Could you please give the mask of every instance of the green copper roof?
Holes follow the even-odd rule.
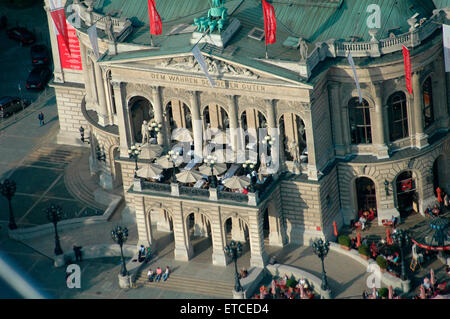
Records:
[[[440,9],[441,8],[449,7],[450,5],[450,0],[433,0],[434,4],[435,4],[436,8]]]

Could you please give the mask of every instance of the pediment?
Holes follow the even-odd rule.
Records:
[[[284,83],[291,85],[293,84],[300,87],[309,88],[309,85],[290,79],[279,76],[250,67],[231,61],[213,56],[203,54],[205,59],[207,69],[209,74],[216,79],[235,79],[278,82],[280,84]],[[178,73],[188,75],[193,74],[204,75],[202,68],[193,55],[189,54],[160,57],[151,57],[122,61],[118,63],[105,63],[108,64],[115,64],[116,66],[129,67],[135,69],[140,69],[138,68],[153,70],[160,72],[165,72]]]

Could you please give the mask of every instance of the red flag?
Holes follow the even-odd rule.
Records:
[[[266,45],[275,43],[276,41],[276,19],[275,14],[274,7],[265,0],[262,0],[263,6],[264,19],[265,29],[265,37]]]
[[[159,14],[155,7],[155,1],[153,0],[148,0],[149,22],[150,20],[150,33],[153,35],[161,35],[162,33],[162,22]]]
[[[406,84],[408,92],[411,94],[413,93],[412,87],[411,76],[411,63],[410,52],[403,44],[403,54],[404,60],[405,72]]]
[[[51,10],[50,13],[59,34],[63,37],[64,43],[69,53],[71,54],[69,43],[68,31],[66,22],[66,18],[64,10],[64,8],[58,8],[60,9]]]
[[[334,234],[337,238],[338,234],[337,225],[335,221],[333,221]]]

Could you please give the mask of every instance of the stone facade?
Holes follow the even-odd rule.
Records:
[[[414,94],[407,93],[402,55],[391,47],[392,56],[385,58],[378,49],[371,63],[356,67],[364,104],[354,106],[351,101],[358,97],[351,66],[337,63],[314,75],[311,81],[297,81],[244,65],[222,56],[206,55],[207,67],[217,83],[213,89],[190,53],[150,54],[132,58],[126,55],[132,50],[149,49],[145,46],[99,39],[100,60],[94,54],[88,37],[80,28],[77,32],[80,43],[83,71],[66,76],[61,68],[55,68],[55,83],[60,123],[59,143],[79,143],[79,126],[85,127],[91,138],[91,172],[100,174],[100,186],[109,189],[122,185],[127,208],[135,213],[141,244],[154,245],[153,231],[173,231],[175,244],[175,259],[188,260],[194,255],[190,236],[209,236],[212,241],[212,262],[220,266],[228,263],[222,249],[229,239],[249,240],[252,266],[264,266],[267,261],[264,244],[282,246],[288,243],[307,244],[316,237],[333,238],[333,221],[340,227],[356,219],[360,209],[377,209],[379,223],[394,216],[398,217],[404,201],[400,176],[408,171],[418,201],[413,208],[421,213],[434,202],[433,188],[438,185],[450,192],[450,163],[449,106],[450,78],[444,74],[441,34],[429,34],[426,46],[412,56]],[[144,183],[135,179],[135,162],[129,159],[128,151],[133,144],[141,144],[141,125],[144,120],[162,124],[162,128],[153,139],[166,153],[176,143],[170,136],[174,128],[185,128],[193,140],[194,156],[203,157],[205,130],[209,127],[217,127],[228,136],[228,145],[235,152],[251,138],[240,134],[237,129],[267,129],[269,135],[282,134],[274,147],[280,157],[273,162],[280,165],[273,182],[264,191],[226,198],[215,189],[196,191],[183,188],[178,184]],[[373,182],[370,196],[357,186],[362,177]],[[316,64],[328,57],[322,44],[310,55],[321,54]],[[427,108],[431,102],[433,117],[431,125],[426,125]],[[150,162],[148,158],[138,160],[139,168]],[[128,28],[126,21],[120,21],[115,28]],[[268,64],[282,66],[281,62],[267,60]],[[53,46],[54,56],[59,56],[57,46]],[[425,84],[431,82],[432,95]],[[364,113],[364,122],[356,119]],[[379,47],[374,41],[370,47]]]

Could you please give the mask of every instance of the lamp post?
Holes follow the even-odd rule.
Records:
[[[170,150],[166,156],[166,158],[172,162],[172,182],[174,183],[176,182],[175,175],[175,164],[178,159],[180,155],[180,153],[172,150],[171,151]]]
[[[106,160],[106,156],[104,152],[104,147],[100,148],[99,144],[98,146],[97,144],[96,149],[97,160],[105,162]]]
[[[123,245],[126,241],[128,237],[128,230],[126,227],[116,226],[111,232],[111,236],[114,241],[115,242],[120,245],[121,255],[122,264],[121,271],[121,275],[124,277],[128,275],[128,272],[126,268],[125,260],[123,254]]]
[[[162,125],[161,123],[153,122],[148,125],[148,129],[152,138],[157,138],[157,135],[160,131],[162,127]]]
[[[11,201],[16,191],[16,183],[12,180],[7,179],[2,183],[0,183],[0,190],[2,195],[6,197],[8,201],[10,217],[9,222],[9,229],[13,230],[18,228],[15,222],[15,219],[13,214]]]
[[[257,163],[250,160],[247,160],[242,166],[245,170],[245,171],[251,175],[250,178],[250,180],[249,191],[253,193],[254,192],[255,192],[254,182],[254,178],[252,175]]]
[[[242,245],[240,242],[236,242],[232,240],[229,245],[227,245],[224,249],[225,253],[234,261],[235,269],[235,286],[234,291],[239,292],[243,290],[241,285],[240,283],[239,274],[237,268],[237,260],[242,254]]]
[[[325,291],[329,290],[324,264],[324,260],[328,253],[330,244],[328,240],[324,242],[322,239],[318,239],[312,243],[312,247],[315,254],[321,259],[322,267],[322,282],[321,287],[323,291]]]
[[[386,196],[389,196],[389,181],[385,180],[384,184],[385,188]]]
[[[216,165],[217,159],[215,156],[208,155],[206,159],[205,158],[205,163],[210,167],[211,171],[211,187],[213,188],[217,188],[217,179],[213,172],[214,166]]]
[[[395,229],[392,235],[393,240],[398,244],[400,248],[401,268],[401,279],[404,281],[408,280],[406,270],[406,266],[404,258],[404,250],[405,246],[409,243],[410,237],[409,239],[409,235],[406,231],[399,229]]]
[[[268,149],[268,155],[271,155],[271,147],[272,147],[276,140],[275,138],[269,135],[268,135],[262,140],[262,144],[265,145],[267,145]]]
[[[135,161],[135,178],[137,178],[137,174],[138,167],[137,163],[139,154],[140,156],[141,150],[141,146],[138,146],[134,145],[128,150],[129,156],[129,157],[134,159]]]
[[[85,138],[84,136],[85,130],[82,126],[79,129],[79,130],[81,137],[81,141],[84,143],[90,144],[90,137]]]
[[[46,209],[46,212],[48,220],[53,223],[55,231],[55,249],[54,251],[56,256],[63,254],[63,252],[61,248],[58,234],[57,229],[57,224],[61,219],[62,211],[61,207],[52,204],[49,208]]]

